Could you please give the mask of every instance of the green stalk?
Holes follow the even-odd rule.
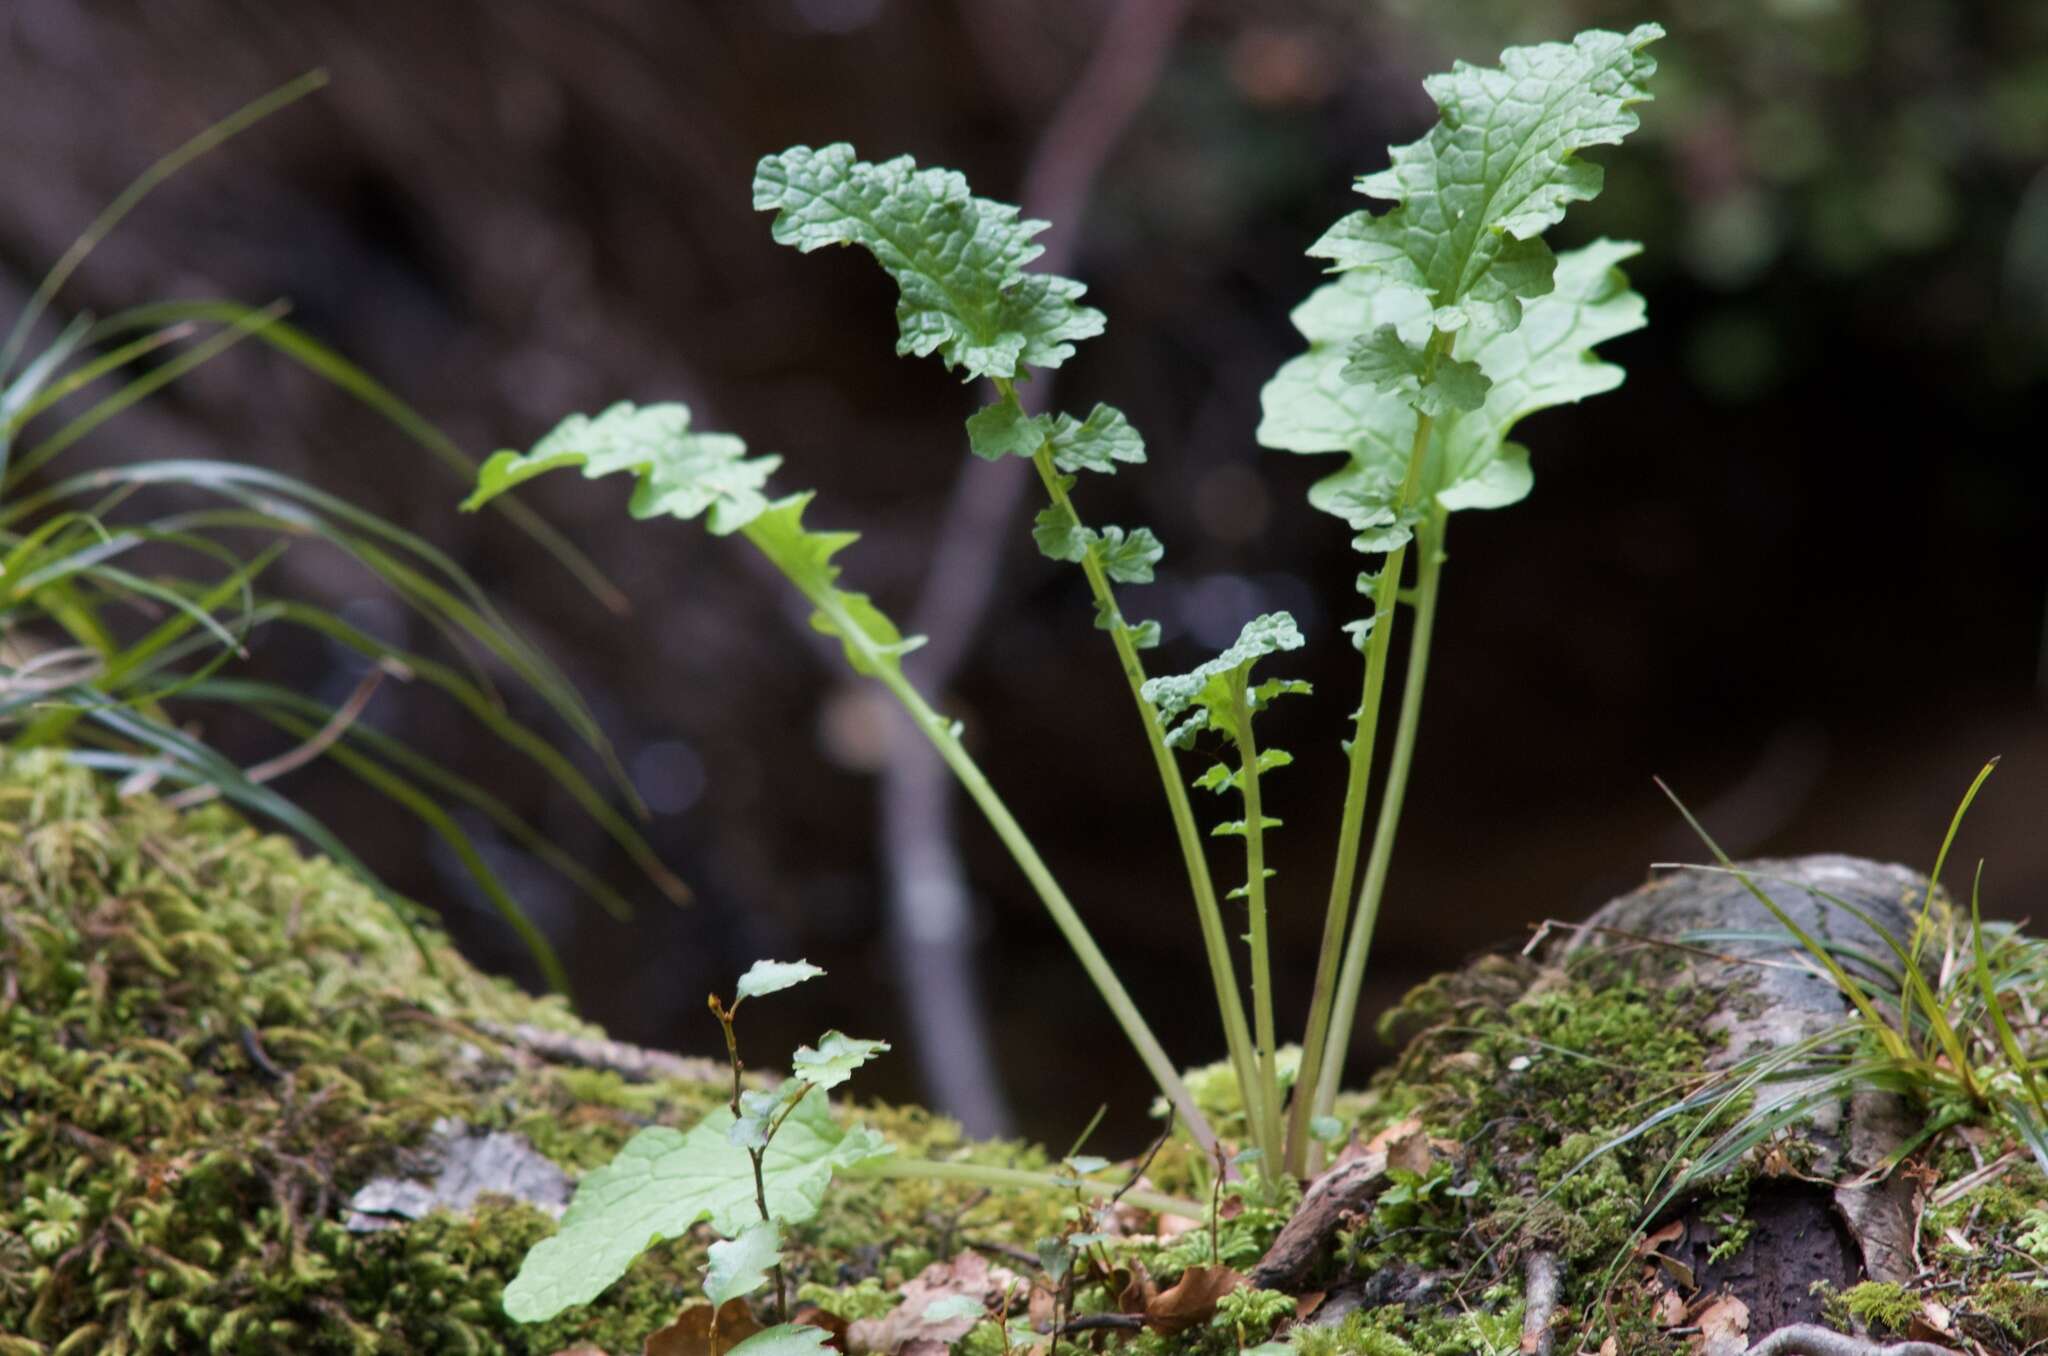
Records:
[[[1331,1114],[1356,1015],[1358,1002],[1402,809],[1416,741],[1439,592],[1448,511],[1434,504],[1426,521],[1417,527],[1418,563],[1414,624],[1397,725],[1356,924],[1348,941],[1332,1019],[1325,1041],[1320,1079],[1315,1088],[1316,1114]]]
[[[835,589],[817,587],[784,569],[785,574],[833,626],[844,641],[862,654],[864,669],[879,680],[902,705],[979,808],[1032,885],[1154,1079],[1205,1153],[1214,1142],[1213,1132],[1176,1069],[1032,843],[960,741],[952,723],[934,711],[902,672],[896,655],[876,645],[859,620],[849,613]],[[777,556],[762,543],[757,522],[740,529],[764,556],[783,570]]]
[[[1242,669],[1230,675],[1233,734],[1241,761],[1238,777],[1245,818],[1246,890],[1250,930],[1251,976],[1263,1122],[1257,1136],[1262,1143],[1279,1144],[1281,1139],[1275,1027],[1268,926],[1262,802],[1257,749],[1252,729],[1252,708],[1246,692],[1246,672]]]
[[[1081,562],[1094,601],[1111,623],[1109,631],[1165,792],[1195,904],[1233,1071],[1243,1096],[1248,1126],[1253,1127],[1267,1165],[1279,1163],[1280,1143],[1265,1143],[1261,1128],[1269,1119],[1256,1070],[1252,1041],[1221,912],[1196,819],[1172,751],[1167,747],[1157,708],[1142,693],[1147,674],[1096,552],[1091,548]],[[1046,444],[1033,456],[1033,463],[1052,503],[1080,521]],[[1005,399],[1016,399],[1014,383],[999,378],[994,383]],[[1270,1119],[1277,1124],[1277,1107]]]
[[[1338,966],[1350,917],[1371,769],[1393,634],[1397,626],[1399,585],[1408,549],[1405,542],[1386,556],[1374,596],[1373,628],[1367,644],[1363,690],[1355,721],[1337,852],[1299,1070],[1286,1133],[1286,1169],[1298,1177],[1307,1175],[1310,1153],[1309,1123],[1314,1115],[1328,1113],[1320,1089],[1325,1077],[1325,1048],[1331,1032],[1332,1006],[1338,992]],[[1431,416],[1419,411],[1399,502],[1403,513],[1414,502],[1435,425]],[[1442,332],[1433,332],[1424,355],[1430,366],[1450,344]],[[1340,1066],[1344,1046],[1337,1045]]]
[[[1072,1190],[1080,1179],[1068,1174],[1034,1171],[980,1164],[927,1160],[890,1155],[835,1169],[838,1174],[851,1177],[957,1182],[1006,1189]],[[1114,1191],[1118,1198],[1144,1209],[1198,1219],[1207,1212],[1207,1207],[1197,1202],[1140,1188],[1111,1188],[1109,1183],[1092,1184]]]

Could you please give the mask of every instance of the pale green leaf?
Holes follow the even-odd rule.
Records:
[[[707,1251],[708,1264],[704,1270],[704,1291],[714,1307],[750,1294],[767,1283],[770,1271],[781,1262],[780,1248],[781,1234],[779,1226],[774,1221],[757,1219],[733,1238],[711,1244]]]
[[[833,1350],[827,1345],[830,1335],[825,1329],[807,1324],[790,1323],[772,1326],[752,1335],[727,1351],[726,1356],[824,1356]]]
[[[608,1165],[585,1176],[556,1234],[531,1248],[504,1297],[505,1312],[520,1322],[539,1322],[594,1298],[618,1279],[641,1252],[706,1220],[721,1234],[734,1236],[758,1218],[751,1158],[726,1138],[732,1113],[719,1108],[686,1133],[666,1127],[643,1128]],[[764,1152],[762,1179],[771,1217],[793,1225],[815,1216],[834,1169],[884,1155],[892,1151],[880,1135],[861,1127],[843,1128],[833,1118],[825,1097],[804,1097]]]
[[[843,143],[816,149],[800,146],[762,158],[755,171],[753,206],[774,212],[774,240],[808,252],[830,245],[856,245],[869,251],[898,284],[899,354],[938,354],[947,365],[973,377],[1019,378],[1027,367],[1056,367],[1072,353],[1072,342],[1101,333],[1103,315],[1078,303],[1086,288],[1072,279],[1024,269],[1044,251],[1033,239],[1047,223],[1021,219],[1016,207],[973,196],[963,175],[944,169],[919,169],[908,156],[877,164],[859,161],[853,148]]]
[[[727,1141],[743,1149],[759,1149],[767,1147],[773,1122],[791,1100],[805,1091],[804,1085],[785,1082],[772,1089],[745,1088],[740,1095],[740,1112],[727,1129]]]
[[[1418,501],[1456,509],[1504,506],[1525,496],[1531,483],[1526,450],[1506,440],[1516,423],[1531,413],[1610,390],[1622,381],[1622,369],[1595,356],[1594,346],[1642,327],[1645,305],[1618,266],[1640,249],[1632,243],[1601,240],[1558,257],[1555,290],[1525,307],[1521,326],[1510,332],[1458,334],[1451,355],[1480,369],[1491,382],[1482,405],[1471,411],[1453,411],[1435,422]],[[1311,504],[1345,519],[1360,535],[1359,550],[1380,551],[1405,539],[1406,526],[1394,509],[1416,428],[1413,407],[1342,375],[1354,342],[1384,324],[1404,330],[1426,319],[1423,304],[1410,293],[1374,291],[1370,277],[1349,273],[1320,288],[1295,311],[1293,321],[1309,343],[1308,351],[1289,361],[1265,388],[1258,439],[1263,446],[1297,453],[1350,453],[1345,469],[1317,483],[1310,493]]]
[[[804,960],[793,962],[758,960],[739,979],[735,995],[739,1001],[784,990],[825,974],[824,970]]]
[[[1418,142],[1392,149],[1389,169],[1359,179],[1358,192],[1397,204],[1379,216],[1365,210],[1344,218],[1309,251],[1342,269],[1369,271],[1386,287],[1413,292],[1426,300],[1436,329],[1513,329],[1523,302],[1549,292],[1554,258],[1537,236],[1561,219],[1569,203],[1593,198],[1601,190],[1602,169],[1577,157],[1585,148],[1618,143],[1639,125],[1633,106],[1650,98],[1645,85],[1657,66],[1644,49],[1664,32],[1647,23],[1624,35],[1598,30],[1582,33],[1572,42],[1507,49],[1497,69],[1457,63],[1450,73],[1430,77],[1424,85],[1441,113],[1440,121]]]
[[[1069,505],[1056,501],[1034,517],[1033,539],[1044,556],[1059,561],[1078,562],[1084,558],[1094,537],[1093,533],[1081,527]]]
[[[841,590],[835,585],[840,571],[831,558],[858,539],[857,533],[813,531],[803,526],[802,517],[814,495],[807,491],[774,502],[747,527],[748,539],[775,563],[817,607],[810,622],[818,631],[841,639],[849,665],[858,673],[872,676],[879,665],[898,666],[902,655],[924,643],[922,637],[904,637],[892,621],[863,594]]]
[[[689,408],[674,402],[642,406],[620,401],[594,417],[576,414],[565,419],[525,453],[498,451],[477,470],[477,488],[461,506],[468,511],[536,476],[562,467],[581,467],[586,479],[628,471],[638,479],[629,507],[634,517],[672,516],[686,520],[705,513],[708,529],[720,536],[739,529],[767,507],[762,488],[780,462],[779,456],[746,457],[744,441],[728,433],[691,433]]]
[[[1096,608],[1094,623],[1096,629],[1111,630],[1120,625],[1126,628],[1133,646],[1141,650],[1157,647],[1161,637],[1161,627],[1157,621],[1149,620],[1130,622],[1115,611],[1110,603],[1099,601]]]
[[[850,1038],[837,1031],[830,1031],[821,1037],[817,1047],[801,1046],[792,1055],[792,1077],[825,1091],[840,1086],[859,1068],[873,1058],[891,1049],[887,1042]]]
[[[1106,526],[1097,533],[1095,544],[1098,558],[1109,577],[1118,583],[1143,584],[1153,582],[1155,567],[1164,554],[1164,548],[1149,528],[1140,527],[1128,530],[1115,526]]]
[[[1097,403],[1084,420],[1076,422],[1071,415],[1061,414],[1054,420],[1050,436],[1054,461],[1060,470],[1071,473],[1083,470],[1114,474],[1115,463],[1140,464],[1146,461],[1143,438],[1121,412],[1107,404]]]

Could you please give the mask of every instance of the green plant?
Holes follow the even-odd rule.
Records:
[[[287,773],[322,757],[410,811],[451,848],[481,892],[519,934],[551,986],[567,988],[559,961],[448,806],[467,807],[615,914],[629,911],[624,899],[491,792],[358,721],[382,681],[418,682],[442,691],[499,740],[532,760],[678,901],[687,893],[600,789],[544,737],[510,715],[478,657],[483,655],[532,689],[594,753],[628,801],[634,796],[594,718],[562,674],[503,618],[481,588],[442,551],[383,519],[291,477],[228,460],[142,458],[56,474],[58,460],[123,412],[246,341],[257,340],[370,407],[457,475],[471,474],[475,463],[382,385],[283,319],[286,308],[210,301],[149,304],[99,319],[79,315],[38,352],[30,340],[57,294],[98,243],[159,184],[194,159],[325,83],[318,73],[287,84],[210,127],[150,167],[95,220],[42,280],[0,346],[0,735],[11,749],[60,748],[75,762],[124,777],[124,786],[181,785],[176,804],[219,797],[288,828],[363,876],[409,926],[421,908],[386,889],[336,835],[270,784]],[[340,550],[464,655],[456,665],[399,648],[302,599],[265,588],[278,560],[308,544]],[[325,703],[278,684],[234,675],[230,666],[266,628],[314,634],[366,661],[363,679],[342,703]],[[290,748],[252,768],[239,768],[194,731],[226,706],[253,716],[292,739]],[[618,591],[532,511],[509,504],[522,529],[609,603]]]
[[[773,238],[807,252],[835,244],[864,248],[898,284],[898,353],[936,356],[952,371],[989,382],[995,399],[966,418],[969,448],[979,457],[1028,459],[1046,495],[1032,535],[1047,557],[1078,564],[1131,693],[1179,843],[1253,1152],[1270,1195],[1284,1176],[1305,1174],[1335,1127],[1331,1115],[1412,763],[1450,512],[1512,504],[1530,490],[1528,451],[1506,438],[1523,416],[1613,388],[1623,373],[1592,355],[1593,346],[1643,325],[1643,305],[1618,268],[1638,247],[1604,240],[1555,256],[1540,235],[1601,186],[1601,171],[1578,155],[1634,130],[1660,28],[1647,24],[1626,35],[1592,31],[1569,43],[1507,50],[1499,70],[1462,65],[1425,83],[1442,119],[1358,189],[1395,206],[1344,217],[1309,251],[1338,273],[1294,313],[1309,346],[1267,385],[1259,440],[1272,449],[1345,458],[1311,493],[1311,503],[1341,519],[1374,567],[1358,577],[1372,615],[1347,627],[1364,656],[1361,697],[1347,745],[1348,786],[1302,1060],[1291,1106],[1284,1102],[1267,928],[1269,866],[1266,776],[1291,760],[1253,737],[1257,713],[1304,682],[1251,677],[1254,665],[1305,643],[1291,616],[1256,617],[1224,654],[1174,678],[1149,675],[1144,659],[1160,628],[1125,614],[1117,586],[1149,583],[1164,549],[1147,527],[1089,526],[1075,502],[1080,477],[1145,461],[1144,441],[1122,413],[1099,403],[1084,416],[1029,413],[1018,390],[1034,369],[1057,367],[1105,324],[1076,281],[1028,269],[1046,225],[972,193],[960,174],[899,160],[864,163],[849,146],[796,147],[759,162],[753,203],[774,215]],[[743,537],[811,602],[814,627],[841,640],[850,667],[876,680],[902,705],[984,814],[1060,928],[1187,1132],[1207,1151],[1213,1130],[1055,877],[969,753],[962,726],[937,712],[904,674],[901,657],[916,645],[864,595],[841,587],[836,557],[856,538],[805,526],[812,493],[768,494],[779,456],[749,457],[739,437],[695,430],[684,406],[619,404],[594,416],[572,415],[525,453],[499,452],[483,465],[470,509],[557,468],[633,476],[632,515],[703,520],[713,535]],[[1228,753],[1193,785],[1240,798],[1244,812],[1210,831],[1242,839],[1249,938],[1251,1020],[1197,821],[1175,756],[1213,735]],[[1358,859],[1399,603],[1410,603],[1416,629],[1363,884]]]

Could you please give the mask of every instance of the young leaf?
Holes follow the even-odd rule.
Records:
[[[822,1036],[817,1047],[801,1046],[792,1055],[792,1077],[824,1091],[840,1086],[859,1068],[871,1059],[891,1048],[887,1042],[851,1038],[833,1030]]]
[[[981,409],[966,421],[971,450],[978,456],[988,460],[999,460],[1005,456],[1032,457],[1046,441],[1052,424],[1044,417],[1027,415],[1013,395]]]
[[[1432,374],[1421,350],[1403,341],[1394,325],[1382,325],[1352,341],[1342,372],[1343,377],[1398,397],[1435,418],[1478,408],[1484,401],[1490,381],[1474,363],[1452,359],[1441,360]]]
[[[1643,24],[1625,36],[1600,30],[1582,33],[1572,42],[1507,49],[1498,70],[1461,63],[1423,83],[1443,116],[1423,139],[1392,150],[1390,168],[1357,181],[1357,192],[1398,204],[1380,216],[1364,210],[1342,219],[1309,252],[1347,270],[1364,270],[1427,300],[1435,329],[1511,329],[1520,321],[1521,303],[1550,291],[1553,256],[1538,236],[1562,218],[1569,202],[1594,198],[1603,184],[1601,167],[1578,159],[1579,150],[1619,142],[1639,124],[1631,107],[1650,98],[1644,86],[1657,67],[1643,49],[1664,34],[1657,24]]]
[[[730,1300],[744,1297],[766,1284],[771,1270],[780,1263],[780,1227],[771,1220],[756,1220],[733,1238],[711,1244],[708,1249],[708,1264],[704,1271],[704,1293],[715,1307]]]
[[[556,1234],[532,1248],[504,1296],[505,1312],[520,1322],[539,1322],[596,1297],[620,1277],[641,1252],[706,1220],[720,1233],[733,1237],[759,1218],[751,1160],[746,1151],[727,1140],[731,1112],[719,1108],[686,1133],[662,1126],[641,1130],[610,1163],[584,1178]],[[863,1127],[844,1129],[834,1121],[824,1097],[800,1099],[763,1155],[762,1182],[771,1217],[788,1224],[802,1223],[815,1215],[834,1170],[892,1152],[880,1135]]]
[[[859,161],[852,146],[842,143],[815,149],[803,145],[763,157],[755,172],[753,202],[757,210],[774,211],[773,238],[807,253],[832,244],[866,248],[899,285],[897,352],[921,356],[933,352],[967,377],[1021,378],[1027,366],[1057,368],[1072,352],[1072,342],[1101,333],[1103,314],[1077,303],[1086,288],[1072,279],[1024,270],[1044,249],[1032,241],[1048,223],[1021,219],[1017,207],[973,196],[963,175],[944,169],[919,169],[908,156],[877,164]]]
[[[747,1088],[740,1092],[740,1112],[728,1127],[726,1133],[728,1142],[742,1149],[762,1149],[768,1145],[773,1124],[787,1104],[807,1091],[806,1085],[798,1082],[785,1081],[772,1089]]]
[[[878,665],[899,667],[901,656],[923,644],[923,636],[906,637],[866,595],[839,589],[836,583],[841,568],[831,563],[832,557],[858,539],[857,533],[814,531],[803,526],[802,517],[814,495],[806,491],[776,501],[748,527],[748,539],[817,605],[810,622],[817,631],[841,639],[848,664],[862,676],[874,676]]]
[[[690,433],[690,410],[675,401],[642,407],[619,401],[595,417],[571,414],[524,454],[501,450],[479,468],[477,488],[461,506],[468,511],[536,476],[561,467],[580,466],[590,480],[626,470],[639,477],[629,509],[638,518],[665,515],[689,520],[708,510],[707,525],[714,534],[725,535],[744,525],[767,508],[761,489],[781,461],[774,455],[747,459],[744,441],[727,433]]]
[[[1262,615],[1245,624],[1237,641],[1216,658],[1205,662],[1186,674],[1152,678],[1143,685],[1144,696],[1158,708],[1162,718],[1173,717],[1193,705],[1228,699],[1216,685],[1229,675],[1264,656],[1301,647],[1305,641],[1291,615],[1284,612]]]
[[[787,962],[757,960],[739,979],[736,990],[736,1001],[777,992],[825,974],[824,970],[805,961]]]

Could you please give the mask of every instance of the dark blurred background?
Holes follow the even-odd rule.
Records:
[[[1737,853],[1844,851],[1929,864],[1955,800],[1985,756],[2007,756],[1960,845],[2001,915],[2036,915],[2048,884],[2048,715],[2043,709],[2048,283],[2048,5],[1937,0],[1453,0],[1245,5],[1204,0],[648,0],[126,4],[29,0],[0,8],[0,286],[11,309],[90,217],[153,158],[265,89],[318,65],[334,82],[171,182],[82,271],[59,309],[106,311],[161,297],[290,298],[295,321],[358,360],[475,452],[527,444],[562,414],[623,398],[687,400],[701,422],[789,456],[780,484],[821,488],[815,520],[864,531],[849,570],[895,615],[965,615],[973,643],[927,671],[1179,1060],[1210,1060],[1221,1046],[1171,833],[1121,680],[1074,571],[1038,557],[1005,476],[966,455],[960,421],[978,402],[933,362],[893,358],[892,287],[863,255],[781,250],[748,202],[754,158],[791,143],[837,141],[963,169],[979,191],[1057,218],[1047,240],[1111,322],[1059,375],[1058,404],[1118,403],[1148,436],[1153,464],[1084,487],[1094,520],[1154,525],[1169,548],[1159,583],[1129,602],[1167,625],[1155,672],[1203,659],[1259,609],[1291,608],[1314,638],[1296,666],[1321,692],[1269,718],[1299,762],[1269,785],[1281,818],[1276,928],[1288,1028],[1304,1009],[1342,777],[1337,731],[1355,696],[1357,661],[1334,628],[1358,612],[1346,532],[1302,502],[1324,465],[1255,448],[1258,388],[1299,345],[1286,316],[1319,279],[1303,248],[1357,200],[1348,185],[1433,120],[1420,76],[1507,45],[1657,18],[1671,29],[1640,135],[1602,154],[1609,185],[1553,238],[1637,237],[1652,326],[1605,351],[1630,370],[1622,391],[1524,424],[1538,483],[1525,506],[1458,517],[1418,762],[1367,998],[1375,1011],[1427,973],[1591,907],[1697,848],[1649,779],[1663,774]],[[710,1053],[717,1035],[702,1000],[757,956],[810,957],[832,978],[750,1012],[749,1048],[766,1061],[830,1024],[897,1042],[863,1086],[1065,1143],[1104,1101],[1120,1144],[1136,1141],[1148,1093],[1142,1072],[1022,880],[970,809],[949,829],[916,767],[888,764],[894,720],[805,633],[800,609],[737,545],[677,524],[624,527],[622,485],[545,480],[528,495],[621,582],[634,613],[611,616],[501,519],[458,516],[460,485],[372,415],[280,361],[239,349],[109,429],[90,456],[216,454],[274,465],[356,498],[452,549],[584,689],[653,810],[649,833],[698,898],[666,905],[561,794],[432,696],[387,683],[368,719],[504,793],[642,903],[619,925],[508,852],[500,864],[571,962],[581,1009],[625,1039]],[[415,823],[340,773],[308,769],[283,782],[406,892],[435,902],[481,964],[533,980],[518,946]],[[295,551],[288,580],[390,639],[432,646],[344,560]],[[255,664],[339,701],[357,670],[298,639],[264,647]],[[230,728],[214,732],[253,759],[274,746]],[[970,1044],[978,1004],[995,1053]],[[1363,1037],[1354,1074],[1385,1051]]]

